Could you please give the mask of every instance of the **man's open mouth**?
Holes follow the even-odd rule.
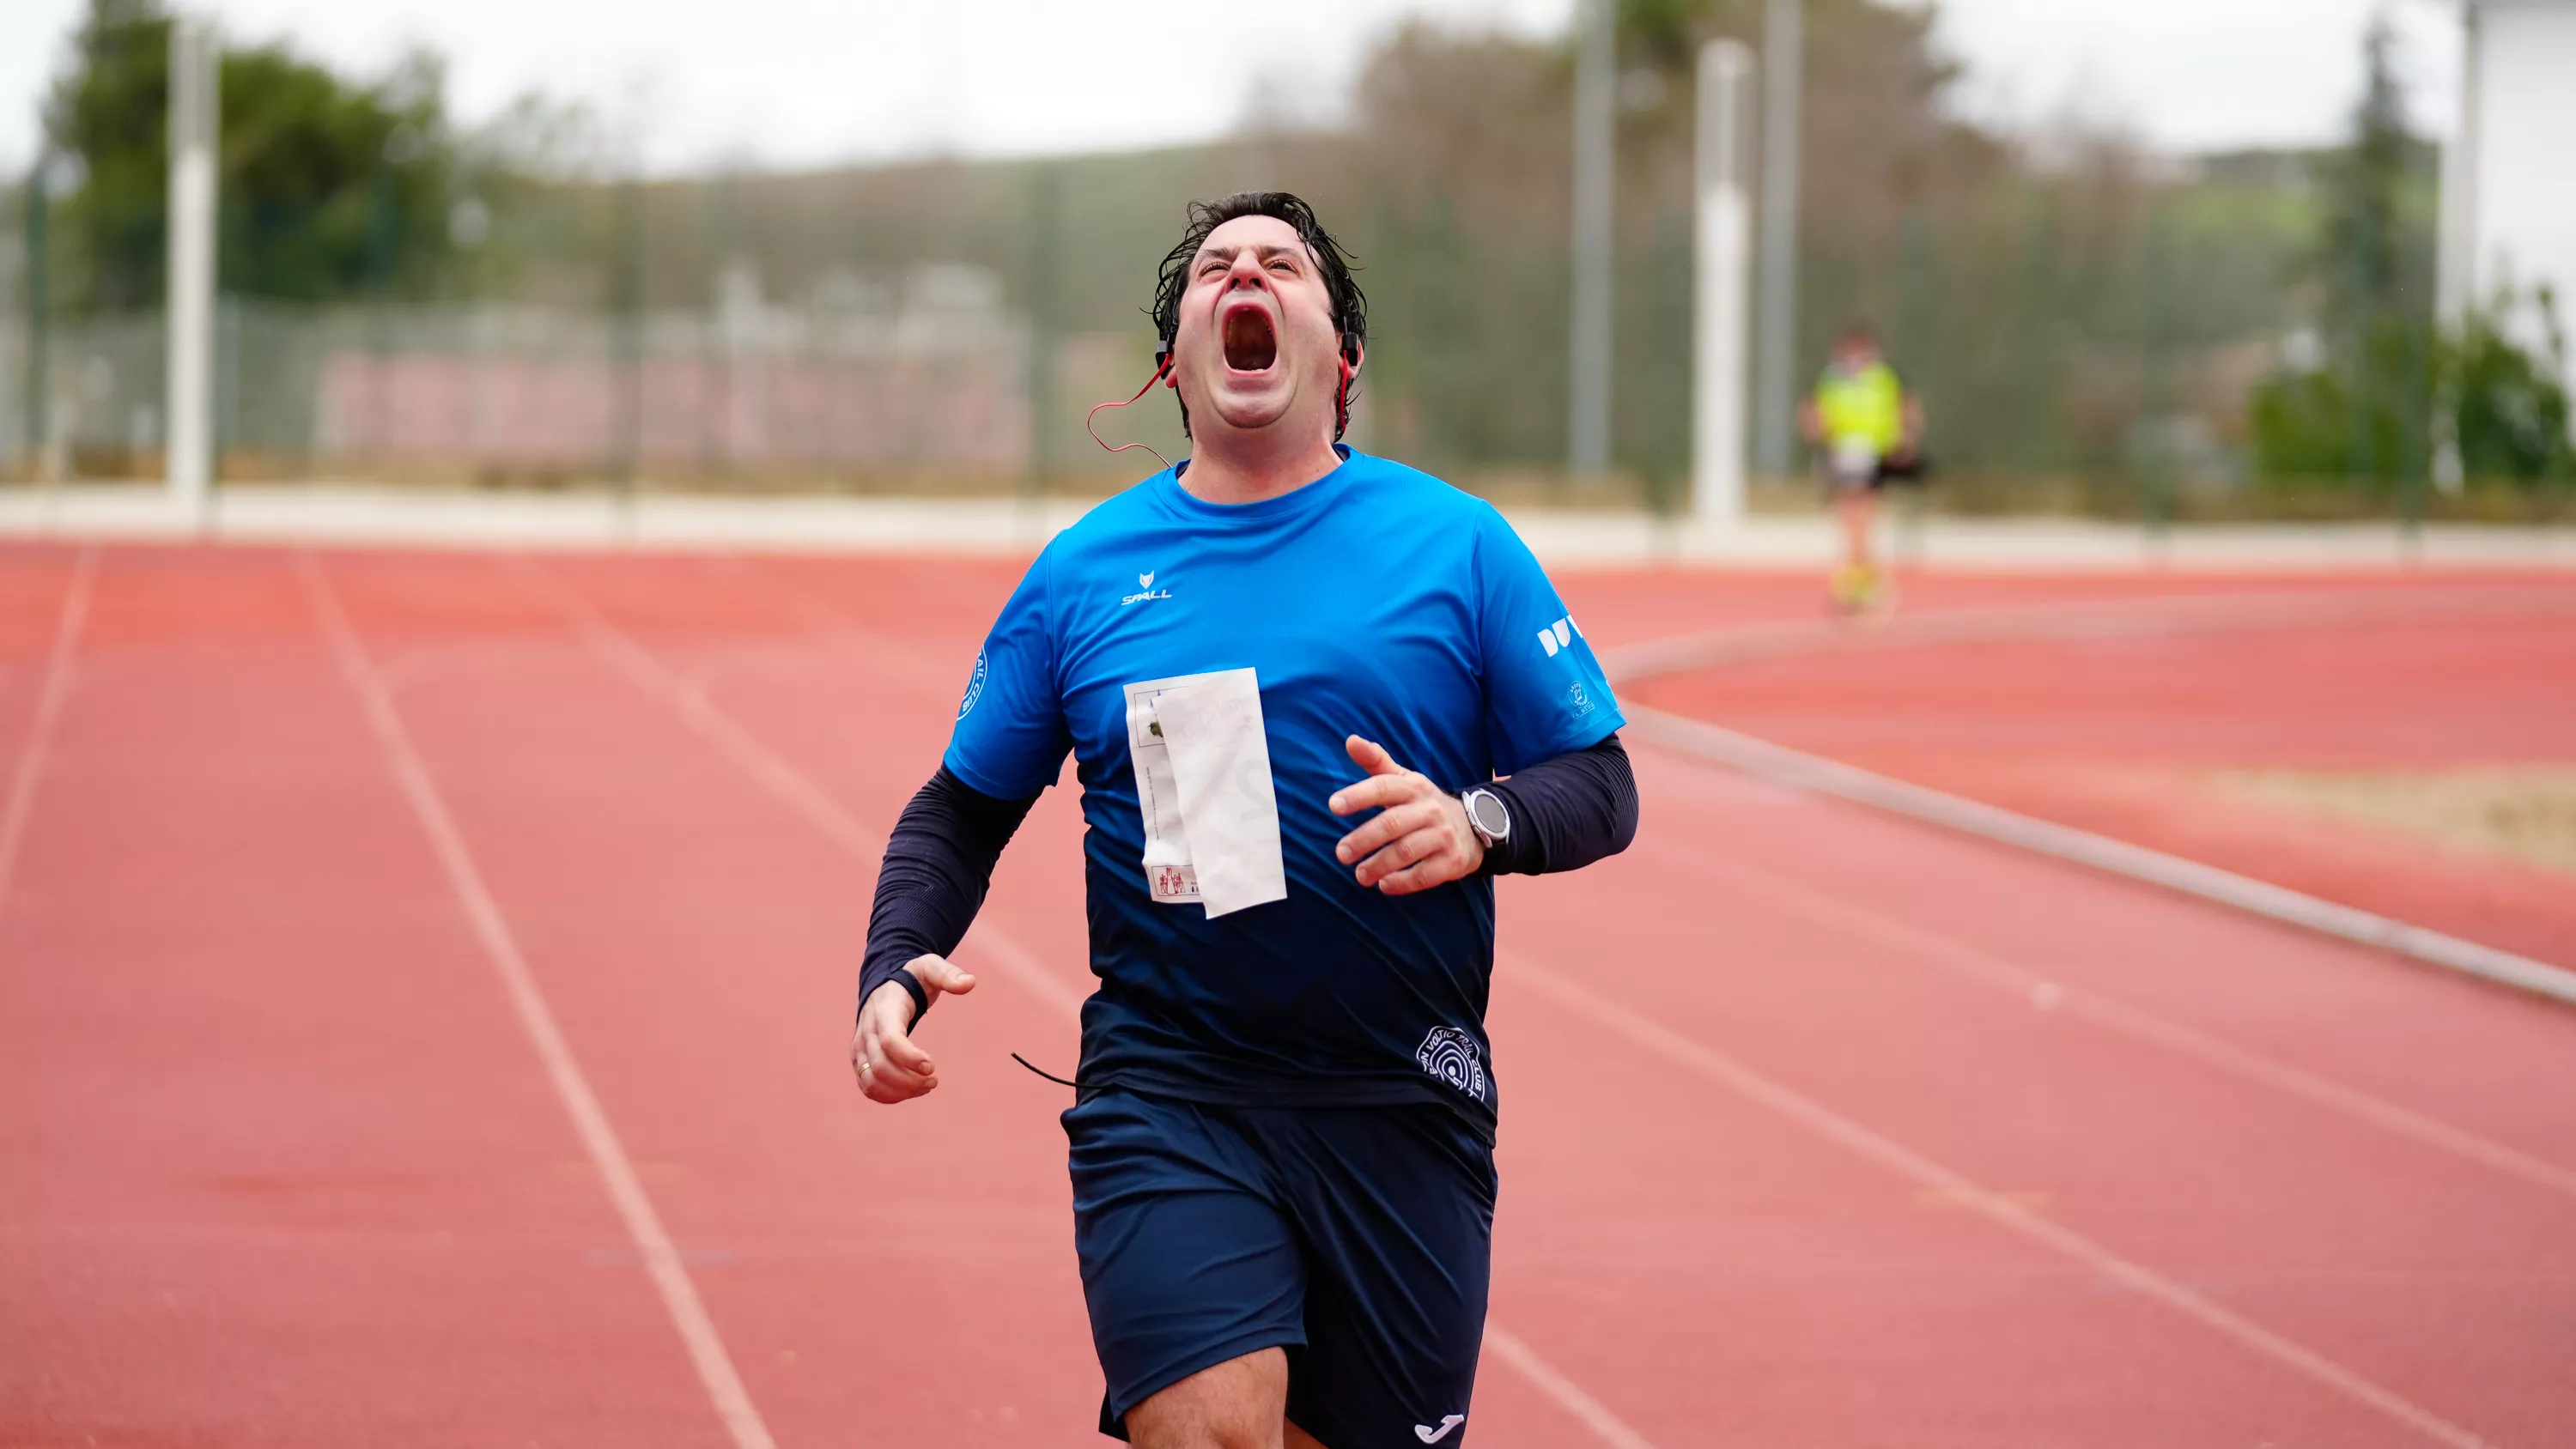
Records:
[[[1257,305],[1240,305],[1229,310],[1223,320],[1223,351],[1228,368],[1239,371],[1255,372],[1269,369],[1276,359],[1277,344],[1272,322],[1267,310]]]

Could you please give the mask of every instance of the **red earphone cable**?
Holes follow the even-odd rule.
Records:
[[[1173,465],[1147,443],[1135,442],[1113,447],[1100,438],[1092,422],[1098,411],[1110,408],[1123,408],[1141,399],[1154,385],[1162,380],[1172,363],[1171,354],[1165,353],[1158,357],[1155,372],[1134,396],[1126,400],[1106,402],[1094,406],[1086,415],[1086,430],[1100,446],[1112,453],[1141,448],[1154,455],[1167,471]]]
[[[1167,471],[1172,464],[1150,445],[1140,442],[1112,446],[1099,436],[1092,422],[1100,410],[1129,406],[1140,399],[1171,370],[1173,355],[1167,352],[1159,355],[1155,372],[1137,392],[1127,400],[1098,403],[1086,414],[1085,427],[1096,443],[1112,453],[1141,448],[1155,456]],[[1349,419],[1349,387],[1356,373],[1346,350],[1337,359],[1340,377],[1336,392],[1336,440],[1347,430]]]

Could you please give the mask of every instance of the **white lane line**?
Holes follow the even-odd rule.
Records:
[[[1489,1320],[1484,1330],[1483,1345],[1497,1353],[1613,1449],[1653,1449],[1653,1445],[1509,1331]]]
[[[1852,900],[1820,891],[1788,877],[1666,836],[1658,839],[1657,858],[1682,857],[1707,874],[1722,877],[1747,894],[1837,932],[1930,961],[1956,974],[1993,984],[2025,999],[2047,999],[2052,1010],[2085,1018],[2105,1028],[2300,1098],[2310,1103],[2576,1199],[2576,1172],[2432,1117],[2271,1058],[2106,995],[2071,986],[1954,937],[1908,923]]]
[[[2493,1449],[2487,1441],[2327,1357],[2235,1313],[2176,1282],[2038,1214],[2010,1195],[1999,1193],[1832,1110],[1723,1053],[1629,1009],[1601,999],[1580,984],[1507,953],[1498,955],[1511,981],[1676,1064],[1711,1079],[1748,1100],[2008,1230],[2087,1267],[2113,1283],[2157,1301],[2270,1360],[2452,1449]]]
[[[915,683],[934,679],[943,685],[953,681],[952,661],[932,657],[900,635],[890,634],[829,601],[808,583],[783,579],[775,571],[739,554],[706,563],[701,571],[724,587],[795,615],[805,626],[826,632],[835,643],[865,645],[872,665],[882,672],[888,655]]]
[[[98,550],[86,546],[79,550],[61,608],[34,710],[0,818],[0,909],[4,909],[44,768],[49,760],[56,724],[67,698],[78,646],[88,616]]]
[[[2187,859],[1972,800],[1789,748],[1705,722],[1632,703],[1626,707],[1635,735],[1680,752],[1717,761],[1745,772],[2150,884],[2569,1004],[2576,1004],[2576,972],[2323,899]]]
[[[475,935],[501,980],[608,1192],[736,1449],[775,1449],[775,1444],[738,1374],[718,1332],[596,1094],[585,1077],[528,963],[326,575],[311,551],[298,553],[299,572],[345,680],[356,693],[386,761],[433,847]]]
[[[527,555],[518,555],[516,573],[555,607],[573,634],[602,662],[648,697],[669,707],[688,728],[798,816],[812,824],[871,875],[881,862],[885,838],[862,824],[830,794],[686,682],[681,675],[599,613],[586,597]],[[1551,1399],[1615,1449],[1654,1448],[1517,1338],[1488,1320],[1485,1341]],[[967,940],[977,956],[998,962],[1011,978],[1078,1022],[1087,989],[1078,989],[998,926],[979,919]]]

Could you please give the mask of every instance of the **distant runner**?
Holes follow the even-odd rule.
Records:
[[[895,1104],[933,1091],[940,1077],[912,1033],[937,995],[971,990],[975,979],[952,963],[1006,842],[1071,751],[1081,780],[1093,995],[1085,1005],[1076,1103],[1067,1113],[1077,1252],[1105,1388],[1100,1430],[1154,1449],[1464,1446],[1488,1295],[1497,1075],[1484,1023],[1495,946],[1495,874],[1570,870],[1625,848],[1638,816],[1620,709],[1579,626],[1527,548],[1494,508],[1427,475],[1338,444],[1365,351],[1366,305],[1341,249],[1296,196],[1252,192],[1192,206],[1187,232],[1162,264],[1154,314],[1195,456],[1104,503],[1048,544],[1001,612],[973,668],[944,761],[891,832],[870,927],[852,1064],[869,1099]]]
[[[1925,420],[1919,401],[1907,394],[1867,326],[1855,324],[1841,334],[1811,398],[1800,406],[1800,432],[1819,452],[1844,536],[1844,561],[1829,578],[1829,595],[1836,606],[1852,612],[1887,606],[1893,590],[1873,557],[1872,534],[1876,494],[1889,480],[1914,476],[1920,467],[1919,444]]]

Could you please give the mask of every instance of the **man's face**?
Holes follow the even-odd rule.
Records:
[[[1837,340],[1832,357],[1837,366],[1844,371],[1857,371],[1878,360],[1879,354],[1874,338],[1856,334]]]
[[[1315,258],[1291,226],[1273,217],[1241,217],[1216,227],[1193,257],[1180,305],[1174,345],[1174,380],[1190,413],[1193,431],[1204,437],[1211,425],[1236,432],[1273,428],[1300,435],[1311,429],[1330,438],[1338,383],[1338,342],[1328,290]]]

